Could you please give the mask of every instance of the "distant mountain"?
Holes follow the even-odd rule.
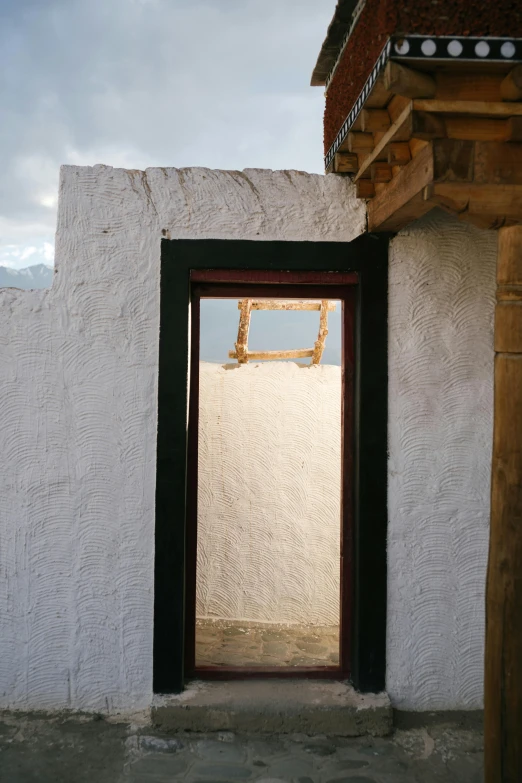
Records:
[[[53,277],[54,267],[43,264],[39,264],[25,268],[16,270],[8,267],[0,266],[0,287],[13,287],[21,289],[38,289],[51,287]]]

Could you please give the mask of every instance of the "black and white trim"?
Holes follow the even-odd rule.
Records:
[[[522,60],[522,39],[457,36],[430,36],[409,35],[391,37],[392,45],[391,58],[401,60],[445,61],[506,62]]]
[[[513,63],[522,61],[522,39],[496,38],[489,37],[475,38],[463,36],[427,36],[409,35],[407,36],[393,36],[388,40],[380,54],[360,94],[338,132],[335,140],[325,156],[325,169],[328,169],[335,155],[361,111],[378,77],[389,59],[400,61],[437,61],[494,62]]]

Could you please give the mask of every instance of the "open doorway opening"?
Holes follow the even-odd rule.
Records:
[[[188,488],[186,643],[185,662],[189,675],[212,678],[260,676],[348,676],[350,667],[352,488],[353,335],[354,285],[334,285],[334,276],[328,274],[328,284],[269,283],[192,282],[192,327]]]

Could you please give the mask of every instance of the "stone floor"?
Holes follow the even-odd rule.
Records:
[[[210,735],[187,734],[175,736],[158,736],[146,725],[114,724],[99,717],[50,718],[34,715],[0,714],[0,783],[172,783],[228,783],[236,781],[251,781],[255,783],[482,783],[482,740],[479,732],[441,726],[397,732],[389,739],[370,738],[347,739],[300,735],[278,736],[237,736],[225,731]]]
[[[339,664],[339,626],[288,626],[258,623],[246,623],[239,621],[222,621],[197,619],[196,624],[196,666],[212,665],[227,666],[325,666]]]

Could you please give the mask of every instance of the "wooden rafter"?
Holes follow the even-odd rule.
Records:
[[[332,171],[355,177],[357,196],[368,201],[369,230],[374,231],[396,231],[438,205],[462,219],[487,229],[522,223],[522,66],[517,65],[509,72],[488,72],[475,65],[475,73],[460,70],[421,72],[390,60],[380,77],[378,92],[370,94],[355,124],[332,161]]]
[[[229,358],[237,359],[239,364],[246,363],[250,360],[272,360],[302,358],[312,358],[312,364],[319,364],[323,353],[328,332],[328,313],[336,310],[336,304],[327,300],[316,301],[312,300],[263,300],[246,299],[238,301],[238,308],[240,312],[238,335],[234,351],[229,351]],[[318,337],[313,348],[285,350],[259,351],[248,351],[248,335],[252,310],[320,311],[320,321]]]

